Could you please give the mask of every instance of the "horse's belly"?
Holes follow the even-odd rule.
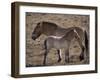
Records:
[[[62,48],[67,49],[68,48],[68,44],[67,41],[64,41],[60,43]]]
[[[54,47],[57,49],[67,48],[68,46],[67,42],[65,42],[55,41],[54,43]]]
[[[58,41],[54,41],[54,48],[59,49],[60,47],[59,42]]]

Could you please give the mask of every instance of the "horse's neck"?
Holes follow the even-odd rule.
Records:
[[[56,26],[52,26],[45,24],[44,26],[43,24],[42,30],[42,34],[44,34],[48,36],[50,36],[51,34],[51,36],[55,34],[56,28]]]

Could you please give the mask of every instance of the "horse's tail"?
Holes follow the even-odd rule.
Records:
[[[88,49],[88,38],[87,33],[88,32],[84,31],[85,37],[85,42],[86,52]]]

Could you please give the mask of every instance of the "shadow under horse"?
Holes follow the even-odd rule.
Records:
[[[83,61],[85,57],[86,58],[87,53],[88,49],[88,39],[87,35],[86,30],[84,30],[78,27],[63,28],[62,28],[56,24],[54,23],[42,21],[42,22],[37,23],[36,27],[35,28],[32,33],[32,39],[35,40],[42,34],[46,35],[47,36],[49,37],[47,38],[52,37],[54,40],[55,38],[57,42],[58,39],[56,38],[62,39],[64,36],[64,39],[68,41],[69,40],[74,39],[72,38],[76,38],[82,50],[80,57],[80,62],[82,59]],[[43,64],[45,65],[47,52],[48,51],[46,47],[47,47],[46,41],[48,40],[49,39],[45,40],[45,43],[44,41],[46,51],[44,55],[44,60]],[[60,52],[60,49],[58,49],[58,57],[59,55],[58,63],[61,59]],[[69,44],[68,44],[69,46],[71,45]],[[68,53],[68,50],[67,51]]]

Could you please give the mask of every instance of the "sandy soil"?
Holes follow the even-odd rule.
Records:
[[[42,66],[43,66],[44,52],[45,52],[44,45],[43,46],[44,41],[47,37],[48,36],[42,35],[37,39],[35,40],[37,41],[32,40],[32,33],[34,29],[38,22],[43,21],[53,22],[54,23],[64,28],[73,27],[81,27],[81,28],[86,30],[88,34],[88,38],[89,36],[89,16],[87,15],[81,15],[65,14],[52,14],[48,13],[50,14],[42,13],[35,13],[27,12],[26,15],[26,67]],[[85,64],[89,64],[89,53],[85,53],[87,54],[87,61],[81,61],[79,60],[79,56],[81,52],[81,49],[78,43],[75,39],[73,39],[71,44],[70,47],[70,51],[69,49],[70,55],[70,62],[68,63],[65,62],[65,56],[63,50],[62,53],[62,60],[61,62],[57,62],[58,58],[57,52],[56,49],[49,50],[51,51],[49,52],[47,57],[47,61],[46,65],[50,66],[59,65],[74,65]]]

